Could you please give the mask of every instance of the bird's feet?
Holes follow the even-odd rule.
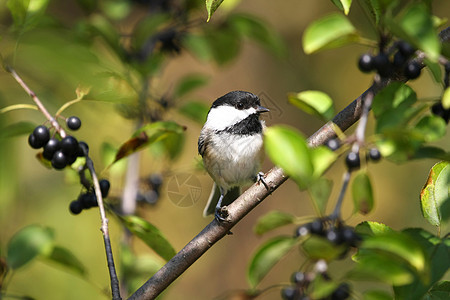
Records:
[[[258,183],[262,183],[268,191],[269,190],[271,189],[269,187],[265,180],[265,174],[263,172],[259,172],[257,175],[257,181]]]
[[[219,223],[227,221],[228,215],[229,217],[228,211],[226,206],[222,206],[224,207],[220,207],[216,208],[215,213],[215,218]]]

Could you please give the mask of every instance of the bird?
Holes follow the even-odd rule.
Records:
[[[263,175],[260,171],[260,166],[263,159],[263,132],[266,126],[264,121],[260,119],[260,114],[270,111],[261,105],[259,97],[252,93],[238,90],[230,92],[218,98],[212,104],[198,140],[198,152],[202,157],[204,167],[214,181],[213,189],[203,213],[204,216],[214,213],[216,220],[220,222],[225,221],[227,216],[226,206],[235,200],[241,193],[242,187],[260,180],[267,187]]]

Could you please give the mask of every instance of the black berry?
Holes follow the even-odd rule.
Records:
[[[43,156],[46,159],[50,161],[52,159],[55,152],[60,149],[60,142],[59,140],[55,138],[51,138],[44,147]]]
[[[327,141],[326,145],[330,150],[335,151],[340,148],[340,143],[338,139],[331,139]]]
[[[365,73],[368,73],[374,70],[373,57],[372,55],[368,54],[364,54],[362,55],[361,55],[358,62],[358,66],[361,71]]]
[[[391,70],[391,67],[389,59],[387,55],[383,53],[379,53],[378,55],[373,58],[373,65],[374,67],[377,71],[380,76],[384,77],[388,76]]]
[[[90,192],[82,194],[81,194],[78,199],[78,201],[83,205],[81,206],[85,209],[88,209],[92,207],[98,206],[97,200],[95,194]]]
[[[83,208],[81,202],[76,200],[75,200],[71,202],[69,208],[71,213],[75,215],[80,214]]]
[[[359,168],[360,166],[360,160],[359,153],[351,152],[349,152],[346,158],[346,165],[349,170],[354,170]]]
[[[67,158],[67,165],[72,165],[76,160],[78,156],[76,155],[78,154],[70,154],[72,155],[68,155]]]
[[[346,283],[341,283],[336,290],[332,293],[331,298],[333,300],[343,300],[347,299],[350,295],[350,286]]]
[[[341,235],[339,230],[334,228],[330,228],[326,233],[326,237],[328,241],[334,244],[340,244],[342,241]]]
[[[400,52],[396,52],[394,55],[393,61],[393,65],[396,67],[401,67],[405,64],[407,60],[404,55]]]
[[[282,299],[289,300],[296,300],[300,299],[300,292],[298,288],[292,287],[285,287],[287,288],[283,288],[281,292]]]
[[[307,224],[302,225],[297,228],[296,231],[296,235],[297,237],[301,236],[305,236],[311,233],[311,223],[307,223]]]
[[[34,149],[40,149],[43,145],[39,140],[35,137],[33,133],[31,133],[28,138],[28,144]]]
[[[450,109],[445,109],[440,101],[439,103],[435,103],[431,108],[431,111],[433,115],[443,118],[446,123],[449,123],[450,115]]]
[[[38,126],[34,129],[33,134],[36,138],[39,143],[43,146],[49,141],[50,137],[50,133],[47,127],[41,125],[39,126]]]
[[[357,247],[359,243],[361,240],[360,236],[356,233],[352,227],[351,227],[345,226],[347,227],[342,228],[340,232],[340,234],[344,242],[350,246],[355,247]]]
[[[298,284],[302,284],[306,282],[307,280],[306,274],[303,272],[296,272],[291,275],[291,282]]]
[[[376,148],[371,148],[369,151],[369,156],[370,160],[375,161],[373,162],[378,162],[381,158],[381,154],[379,150]]]
[[[58,170],[64,169],[67,165],[67,158],[65,154],[60,150],[57,150],[54,154],[52,158],[51,163],[53,167],[54,168]]]
[[[76,155],[78,152],[78,141],[72,136],[67,136],[61,140],[61,149],[63,153],[69,156],[74,155]]]
[[[398,42],[397,47],[399,51],[405,58],[409,58],[410,56],[414,54],[415,50],[409,43],[403,41],[399,41],[401,42]]]
[[[100,188],[102,196],[103,197],[107,197],[109,192],[110,186],[110,182],[108,180],[104,179],[103,179],[99,181]]]
[[[66,123],[67,127],[72,130],[78,130],[81,126],[81,121],[78,117],[74,116],[70,116],[72,117],[67,118]]]
[[[419,77],[421,72],[421,68],[418,62],[412,61],[407,64],[404,69],[404,75],[409,79],[415,79]]]
[[[324,226],[322,220],[318,219],[314,221],[313,221],[310,226],[311,226],[311,233],[314,234],[319,235],[323,235],[324,231]]]

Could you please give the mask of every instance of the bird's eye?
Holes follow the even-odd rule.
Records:
[[[244,104],[240,102],[236,104],[236,108],[240,110],[244,108]]]

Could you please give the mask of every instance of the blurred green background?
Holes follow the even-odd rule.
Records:
[[[301,46],[302,33],[308,24],[318,18],[336,10],[331,1],[272,1],[248,0],[237,3],[232,12],[251,13],[265,21],[281,35],[287,46],[287,55],[278,58],[252,41],[245,41],[238,56],[223,66],[202,61],[186,51],[169,59],[151,82],[151,92],[161,96],[186,74],[199,73],[206,74],[210,82],[191,94],[188,100],[203,101],[208,107],[213,100],[231,90],[248,90],[260,96],[263,104],[273,110],[266,118],[266,124],[290,124],[308,136],[321,127],[321,121],[298,110],[288,103],[286,93],[313,89],[326,92],[333,98],[337,112],[367,89],[372,76],[359,72],[356,63],[359,55],[368,50],[361,46],[352,46],[305,56]],[[26,295],[39,299],[102,299],[101,291],[109,289],[109,285],[98,210],[92,209],[74,217],[69,213],[68,206],[81,190],[73,173],[45,169],[35,157],[37,152],[28,146],[26,135],[0,139],[0,250],[3,257],[7,242],[14,233],[28,224],[40,224],[54,228],[57,243],[70,249],[88,267],[88,281],[45,262],[36,261],[17,271],[8,281],[8,293]],[[64,103],[75,98],[75,91],[79,84],[91,86],[93,93],[112,97],[107,93],[122,91],[116,98],[126,98],[131,89],[112,80],[106,81],[97,78],[98,72],[123,68],[108,48],[97,40],[87,43],[79,39],[78,30],[82,30],[84,14],[75,1],[50,1],[44,24],[23,34],[19,40],[11,31],[11,18],[3,0],[0,4],[0,52],[36,93],[52,113]],[[294,227],[283,228],[259,238],[251,231],[258,217],[273,209],[291,212],[299,216],[314,217],[314,209],[306,193],[300,192],[295,184],[288,181],[253,211],[233,229],[233,233],[214,246],[163,294],[166,299],[210,299],[232,290],[247,288],[246,273],[248,262],[256,248],[269,237],[279,233],[292,234]],[[167,160],[153,157],[151,151],[143,150],[139,173],[143,176],[164,172],[161,197],[156,205],[139,207],[139,214],[158,227],[178,251],[212,220],[201,216],[213,182],[206,173],[197,170],[197,139],[202,126],[170,110],[167,117],[186,127],[186,140],[180,157],[167,168]],[[343,214],[350,226],[365,220],[382,222],[394,228],[421,227],[435,231],[421,216],[419,194],[434,160],[423,160],[397,165],[384,160],[369,166],[376,198],[375,210],[368,216],[351,216],[352,209],[351,196],[347,195]],[[98,172],[106,167],[101,148],[105,142],[117,147],[131,136],[136,126],[135,121],[121,117],[114,100],[102,101],[86,100],[70,106],[63,116],[78,115],[84,124],[74,136],[87,142]],[[191,173],[201,182],[199,200],[188,207],[176,206],[169,198],[170,180]],[[32,103],[27,95],[7,72],[0,70],[0,108],[19,103]],[[261,288],[289,280],[291,273],[301,266],[303,259],[298,252],[292,252],[276,266],[262,282]],[[38,111],[18,110],[0,115],[0,128],[22,121],[40,124],[46,121]],[[412,83],[420,98],[439,97],[440,88],[425,71],[422,77]],[[112,181],[111,196],[120,197],[123,185],[123,163],[101,174]],[[373,38],[375,34],[359,6],[353,5],[350,18],[363,35]],[[128,17],[114,23],[123,32],[129,31],[147,7],[134,4]],[[329,206],[330,210],[338,192],[344,165],[340,159],[326,176],[334,180],[334,187]],[[119,246],[123,233],[121,226],[111,216],[110,231],[116,260],[120,255]],[[433,13],[442,18],[449,17],[450,1],[442,0],[433,3]],[[348,259],[331,265],[330,273],[339,274],[348,268]],[[152,252],[141,241],[134,241],[132,247],[141,256]],[[211,26],[227,14],[226,9],[219,9],[212,19]],[[260,297],[264,299],[279,299],[279,290],[275,289]],[[57,21],[65,25],[57,32],[45,29]],[[449,150],[450,141],[448,133],[439,146]],[[266,159],[262,171],[268,171],[273,165]],[[206,11],[200,11],[201,21],[206,21]],[[106,7],[110,1],[99,1]],[[360,283],[359,290],[367,286]],[[179,193],[189,193],[186,188]]]

